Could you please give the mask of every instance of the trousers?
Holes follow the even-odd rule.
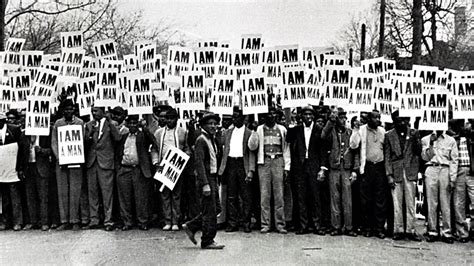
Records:
[[[80,222],[80,216],[79,211],[81,191],[83,182],[83,174],[81,168],[70,168],[56,164],[56,173],[58,192],[58,198],[60,217],[60,222],[63,223],[72,223],[72,224]]]
[[[453,195],[453,205],[455,229],[456,233],[459,238],[465,238],[469,237],[469,228],[468,224],[466,220],[466,193],[467,191],[470,198],[471,206],[474,202],[474,187],[469,187],[469,184],[474,185],[474,176],[469,175],[469,167],[459,167]],[[471,215],[471,220],[474,219]]]
[[[385,173],[384,163],[381,162],[374,164],[367,162],[365,168],[364,174],[361,175],[360,186],[361,207],[362,215],[362,226],[365,231],[373,231],[380,232],[384,231],[385,222],[386,222],[388,184]]]
[[[226,167],[227,189],[227,209],[228,215],[227,219],[229,226],[234,227],[238,227],[238,220],[240,207],[239,200],[239,196],[242,201],[242,219],[244,224],[250,226],[251,219],[250,215],[251,205],[251,196],[250,185],[245,182],[246,175],[244,166],[243,162],[243,158],[233,158],[229,157],[227,163]]]
[[[133,225],[133,203],[135,204],[136,216],[139,223],[145,225],[149,223],[148,200],[151,180],[144,177],[139,166],[132,167],[126,166],[120,166],[118,170],[117,178],[118,200],[119,198],[120,213],[123,223],[129,226]]]
[[[450,204],[451,196],[448,189],[449,183],[449,167],[441,166],[428,166],[425,172],[426,192],[428,207],[428,234],[434,236],[438,235],[437,227],[438,215],[438,205],[440,205],[443,221],[442,220],[443,225],[441,231],[441,235],[445,237],[451,237],[451,208]]]
[[[331,169],[329,173],[329,184],[330,192],[331,218],[331,222],[333,229],[338,229],[338,230],[342,228],[342,220],[344,221],[344,226],[345,230],[352,230],[352,200],[351,191],[350,170],[340,169]],[[343,213],[343,220],[341,217],[341,213]]]
[[[49,176],[44,177],[40,176],[38,172],[36,163],[29,163],[29,166],[26,175],[25,185],[26,189],[27,207],[31,225],[34,224],[48,225],[48,190]]]
[[[392,189],[391,194],[392,192],[393,206],[394,220],[393,233],[415,233],[415,223],[416,219],[415,215],[416,211],[415,199],[416,195],[416,181],[409,181],[405,174],[405,170],[403,170],[403,175],[401,183],[396,183],[395,188]],[[405,204],[405,209],[406,225],[404,222],[403,204]]]
[[[270,205],[272,194],[274,201],[274,206],[275,222],[277,229],[284,229],[286,224],[285,220],[284,205],[284,184],[283,180],[284,170],[284,161],[283,157],[277,157],[273,159],[265,156],[264,164],[258,166],[261,201],[261,222],[262,228],[270,228],[270,223],[271,205]]]
[[[112,225],[113,192],[114,184],[114,170],[104,169],[99,166],[96,160],[93,165],[87,170],[88,184],[89,210],[90,208],[90,225],[97,225],[99,222],[99,193],[101,193],[103,202],[104,214],[104,225]]]
[[[183,173],[177,182],[172,192],[169,188],[165,187],[161,195],[163,206],[163,211],[166,224],[171,225],[178,225],[181,219],[181,196],[183,179],[187,177]]]

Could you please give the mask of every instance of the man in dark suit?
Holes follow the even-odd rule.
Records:
[[[19,146],[17,155],[16,168],[17,174],[20,181],[8,183],[0,183],[0,191],[2,195],[2,207],[5,207],[5,202],[11,201],[11,213],[12,214],[11,221],[13,225],[13,230],[17,231],[21,230],[23,222],[22,204],[20,190],[21,180],[24,180],[24,166],[22,163],[24,156]],[[21,130],[18,126],[7,124],[7,117],[4,113],[0,113],[0,145],[6,145],[15,143],[19,144],[21,136]],[[9,219],[4,216],[0,221],[0,230],[5,230]],[[3,214],[9,211],[4,208],[3,210]]]
[[[242,199],[242,214],[244,229],[247,233],[251,232],[251,218],[250,214],[251,206],[251,192],[250,183],[254,175],[255,169],[255,153],[249,150],[248,146],[248,142],[251,132],[244,124],[244,117],[241,111],[237,110],[232,114],[233,124],[235,126],[224,132],[224,146],[223,155],[219,171],[219,176],[224,176],[227,186],[228,218],[227,216],[228,226],[226,232],[238,231],[239,197]]]
[[[99,221],[99,188],[101,193],[103,201],[105,231],[113,231],[112,213],[113,199],[114,173],[115,165],[114,146],[121,138],[116,126],[112,120],[105,116],[105,111],[103,107],[92,107],[92,114],[94,119],[86,124],[85,131],[85,141],[87,154],[86,159],[88,183],[88,189],[90,212],[90,228],[98,227]]]
[[[299,230],[295,233],[300,234],[305,234],[309,232],[308,217],[308,213],[311,213],[315,234],[324,235],[325,231],[321,229],[322,215],[321,197],[322,185],[326,169],[326,163],[327,151],[321,137],[322,126],[314,123],[315,112],[312,107],[308,106],[302,108],[301,113],[303,124],[296,126],[288,136],[287,141],[292,143],[293,148],[292,152],[295,159],[293,162],[294,169],[301,170],[294,175],[297,179],[298,207],[299,211]]]
[[[129,230],[133,224],[132,213],[133,213],[132,202],[134,199],[136,210],[136,214],[140,230],[148,230],[149,215],[148,210],[148,198],[151,186],[151,179],[152,175],[151,168],[151,158],[148,149],[154,142],[153,137],[146,127],[142,130],[138,130],[138,115],[130,115],[126,120],[126,126],[130,132],[123,135],[120,141],[116,160],[117,166],[117,180],[118,194],[120,205],[120,213],[125,226],[121,227],[123,231]]]
[[[416,186],[419,170],[419,161],[422,147],[420,137],[418,131],[409,127],[409,123],[410,119],[405,117],[399,117],[399,111],[392,112],[392,119],[394,124],[394,128],[385,134],[384,152],[386,173],[393,199],[394,215],[393,240],[400,240],[404,238],[405,232],[409,238],[415,241],[421,241],[421,238],[416,234],[415,227],[415,204]],[[405,205],[406,214],[403,213],[403,205]],[[406,222],[404,225],[404,217],[406,217]]]

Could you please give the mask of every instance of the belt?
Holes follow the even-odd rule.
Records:
[[[129,165],[121,164],[122,167],[134,168],[138,166],[139,165]]]
[[[366,165],[376,165],[382,163],[383,163],[383,161],[377,162],[366,161]]]
[[[445,164],[434,163],[430,163],[426,165],[426,166],[430,167],[428,166],[439,167],[449,167],[449,165]]]
[[[244,158],[242,157],[228,157],[229,159],[236,160],[241,160]]]
[[[264,156],[267,158],[274,159],[276,159],[282,157],[282,154],[269,155],[265,154]]]

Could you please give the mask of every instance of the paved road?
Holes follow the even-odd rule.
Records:
[[[183,232],[163,232],[157,228],[146,232],[137,230],[108,232],[101,230],[49,232],[34,231],[24,232],[0,231],[0,265],[23,264],[59,264],[63,265],[120,264],[149,265],[153,264],[170,265],[182,264],[187,265],[248,264],[283,265],[336,264],[409,264],[430,263],[455,265],[464,264],[474,264],[474,243],[463,244],[457,243],[451,245],[439,242],[435,243],[399,241],[395,242],[390,239],[381,240],[376,238],[337,236],[339,237],[309,235],[297,236],[292,233],[285,235],[274,234],[262,235],[258,232],[247,234],[240,232],[232,233],[218,232],[217,241],[226,245],[225,250],[202,250],[190,242]]]

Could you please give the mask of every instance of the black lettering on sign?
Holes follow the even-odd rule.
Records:
[[[261,37],[250,37],[248,38],[242,38],[241,43],[241,49],[252,50],[258,50],[263,47],[263,45]]]
[[[463,82],[458,84],[458,89],[457,91],[459,96],[470,96],[474,95],[474,83],[470,82],[472,83]],[[454,95],[456,95],[456,90],[454,90]]]
[[[248,92],[255,91],[262,91],[265,89],[264,86],[264,79],[263,77],[261,78],[253,78],[248,80],[248,84],[246,84],[246,80],[243,80],[243,91],[250,91]]]
[[[54,87],[56,83],[57,76],[49,73],[43,72],[39,75],[38,75],[35,81],[40,84],[52,87]]]
[[[204,76],[202,75],[186,75],[182,76],[182,87],[189,88],[200,88],[204,87]]]
[[[189,52],[181,51],[176,51],[176,53],[173,59],[173,62],[179,63],[183,63],[188,64],[189,62],[190,54]]]
[[[223,79],[219,80],[217,86],[215,84],[215,88],[217,88],[217,91],[220,92],[233,92],[234,80],[221,80]],[[214,81],[217,82],[217,81],[218,80]]]
[[[334,85],[332,89],[332,98],[341,99],[347,99],[348,97],[349,91],[349,87],[345,86]]]
[[[300,70],[302,71],[289,71],[287,77],[283,76],[283,84],[292,85],[301,85],[305,83],[304,74],[304,70]]]
[[[70,48],[82,47],[83,40],[82,39],[82,34],[77,34],[79,35],[72,35],[62,36],[61,41],[61,47]]]
[[[350,87],[355,89],[358,90],[363,90],[372,91],[373,87],[373,78],[369,77],[356,77],[355,80],[355,84],[352,83],[354,83],[354,79],[351,78],[351,80]]]
[[[23,65],[25,65],[27,67],[40,67],[42,62],[42,57],[44,57],[40,54],[30,54],[26,55],[23,55]]]
[[[115,72],[106,72],[101,74],[100,73],[101,80],[100,84],[103,86],[112,86],[117,84],[117,73]]]
[[[233,66],[250,66],[251,62],[251,57],[250,53],[235,53],[234,56],[234,60],[231,61]]]
[[[31,112],[39,114],[48,114],[50,109],[50,101],[42,100],[38,100],[34,101],[30,101],[28,107],[28,112]]]
[[[215,52],[212,50],[208,51],[202,51],[196,52],[194,53],[195,57],[195,63],[198,64],[214,64],[215,58]],[[221,55],[222,56],[223,52]]]
[[[283,63],[294,62],[298,62],[298,49],[296,48],[292,49],[286,49],[282,50],[282,61]]]
[[[326,81],[329,81],[334,84],[334,83],[345,84],[349,83],[349,70],[347,69],[335,69],[333,70],[328,70],[326,71],[326,75],[328,78],[331,77],[331,79]]]
[[[5,101],[10,101],[11,99],[11,90],[9,89],[6,89],[2,90],[2,100]]]
[[[445,94],[431,94],[429,97],[429,98],[428,106],[431,108],[442,108],[447,106],[447,95]]]
[[[30,75],[28,74],[24,74],[26,75],[22,75],[12,76],[10,81],[11,86],[13,86],[13,88],[26,88],[30,87]]]

